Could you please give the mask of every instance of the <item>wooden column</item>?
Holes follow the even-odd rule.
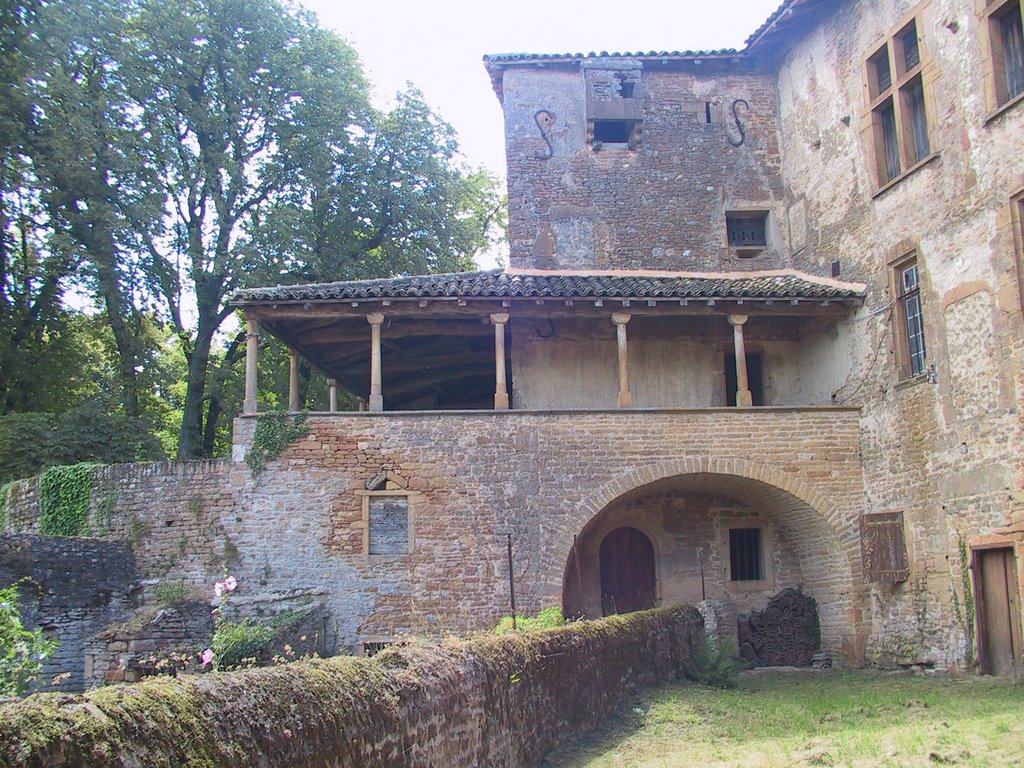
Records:
[[[384,313],[372,313],[366,316],[371,328],[371,375],[369,405],[369,410],[373,412],[383,412],[383,404],[381,374],[381,328],[384,318]]]
[[[337,384],[336,379],[332,378],[328,378],[329,392],[329,412],[336,412],[338,409]]]
[[[296,351],[290,349],[289,372],[289,411],[294,412],[300,410],[299,375],[299,356]]]
[[[743,331],[743,326],[749,317],[745,315],[728,315],[728,321],[734,328],[734,352],[736,360],[737,387],[736,398],[736,406],[741,407],[752,407],[752,394],[749,388]]]
[[[257,376],[258,346],[259,338],[257,321],[251,317],[247,317],[245,380],[243,408],[243,414],[249,415],[257,413],[258,406],[257,401]]]
[[[632,398],[629,386],[627,343],[626,325],[632,317],[629,313],[617,312],[612,315],[611,320],[616,325],[617,337],[618,365],[619,390],[618,395],[618,407],[632,407]]]
[[[492,313],[490,318],[495,330],[495,360],[496,386],[494,400],[494,410],[507,410],[511,406],[507,386],[505,356],[505,328],[509,318],[509,313]]]

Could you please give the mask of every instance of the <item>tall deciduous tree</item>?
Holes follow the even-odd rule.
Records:
[[[89,267],[82,275],[103,306],[116,343],[127,416],[140,410],[143,304],[152,300],[177,334],[188,362],[178,456],[186,459],[210,453],[224,405],[222,395],[239,356],[239,344],[217,336],[231,312],[227,301],[236,288],[268,280],[334,279],[464,267],[489,238],[498,202],[491,179],[458,169],[453,131],[433,115],[416,93],[403,95],[388,114],[372,110],[355,52],[296,5],[275,0],[51,0],[35,9],[31,70],[19,89],[30,105],[18,122],[26,127],[25,153],[39,191],[28,196],[45,210],[50,242],[65,259],[82,259]]]

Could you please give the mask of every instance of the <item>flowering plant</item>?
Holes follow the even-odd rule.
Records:
[[[228,601],[228,595],[237,588],[238,583],[234,576],[227,574],[224,580],[216,582],[214,586],[214,595],[219,604],[211,612],[215,620],[214,642],[224,620],[224,609]],[[201,667],[205,667],[212,664],[216,669],[214,649],[208,647],[200,653]]]

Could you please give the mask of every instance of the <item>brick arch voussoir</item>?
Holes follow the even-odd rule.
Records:
[[[734,476],[757,481],[785,492],[812,510],[829,527],[841,551],[845,554],[853,586],[859,579],[859,542],[851,533],[843,534],[843,530],[852,531],[852,526],[842,525],[842,513],[823,491],[810,485],[801,479],[776,468],[738,457],[712,457],[702,456],[667,460],[639,468],[611,480],[598,488],[576,510],[572,524],[574,530],[582,531],[584,527],[614,501],[627,493],[657,481],[677,476],[703,473]]]

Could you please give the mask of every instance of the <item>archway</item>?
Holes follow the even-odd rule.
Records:
[[[635,528],[646,536],[655,550],[656,605],[724,598],[739,612],[762,609],[772,595],[792,586],[817,600],[823,647],[837,656],[848,642],[855,644],[866,631],[863,580],[859,570],[859,540],[855,523],[860,505],[837,496],[831,499],[775,471],[744,460],[716,461],[713,469],[702,462],[665,464],[666,474],[659,477],[661,466],[616,479],[593,495],[588,509],[579,509],[581,527],[569,552],[563,551],[562,605],[567,616],[597,616],[603,613],[599,547],[609,533],[621,527]],[[763,547],[756,567],[733,562],[743,544]]]
[[[601,542],[599,554],[601,601],[603,615],[625,613],[652,608],[655,604],[656,590],[656,577],[654,547],[646,535],[634,527],[622,526],[608,533]]]

